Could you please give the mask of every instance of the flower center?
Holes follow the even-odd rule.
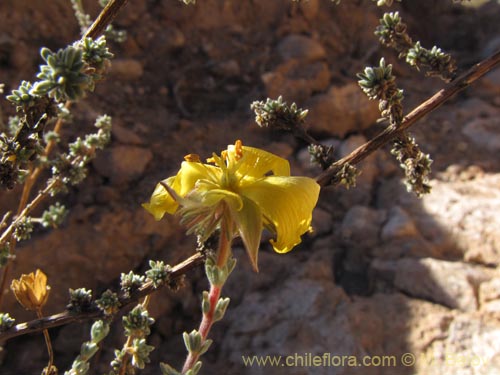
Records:
[[[214,153],[211,158],[207,158],[207,162],[212,163],[219,167],[222,171],[222,175],[219,182],[221,188],[237,193],[239,189],[238,189],[241,178],[237,173],[241,163],[241,159],[243,158],[243,145],[241,140],[236,140],[234,147],[230,147],[226,150],[222,151],[220,157]]]

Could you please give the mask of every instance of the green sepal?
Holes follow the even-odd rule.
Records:
[[[230,298],[220,298],[217,303],[214,314],[213,321],[216,322],[222,319],[226,311],[230,301]]]
[[[173,367],[166,363],[161,362],[160,364],[160,368],[162,373],[162,375],[183,375],[175,369]]]

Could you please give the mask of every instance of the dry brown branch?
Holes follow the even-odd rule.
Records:
[[[114,19],[118,13],[126,4],[129,0],[111,0],[105,7],[90,27],[89,27],[84,36],[84,38],[92,38],[94,39],[102,34],[106,28]]]
[[[330,185],[334,185],[338,183],[336,176],[343,166],[347,164],[355,165],[364,159],[370,154],[398,136],[407,129],[432,111],[439,107],[453,96],[490,71],[500,63],[500,50],[495,54],[475,65],[459,77],[454,80],[445,88],[435,94],[417,107],[404,118],[400,126],[396,128],[392,127],[387,128],[377,136],[356,149],[348,155],[334,163],[330,168],[319,175],[316,179],[319,184],[323,187]]]

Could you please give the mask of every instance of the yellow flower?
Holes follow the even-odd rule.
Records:
[[[142,205],[159,221],[165,213],[172,214],[179,212],[182,218],[181,222],[185,223],[191,231],[200,235],[205,239],[218,227],[223,216],[228,214],[235,225],[235,234],[239,234],[242,239],[253,266],[257,271],[257,255],[263,228],[270,230],[277,238],[271,242],[276,252],[285,253],[301,242],[301,235],[310,230],[312,211],[317,202],[320,186],[311,178],[290,176],[290,167],[288,161],[268,152],[255,148],[243,146],[241,141],[236,141],[235,145],[231,145],[218,156],[215,154],[206,161],[215,165],[201,163],[197,155],[191,154],[186,157],[177,174],[164,180],[157,185],[151,197],[150,202]]]
[[[14,293],[16,298],[21,305],[27,309],[35,311],[44,306],[47,301],[50,289],[50,286],[47,285],[47,277],[41,270],[37,269],[35,273],[23,274],[19,280],[14,279],[11,284],[11,289]]]

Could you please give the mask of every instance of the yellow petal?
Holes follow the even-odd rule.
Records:
[[[242,209],[243,203],[240,195],[225,189],[212,189],[206,191],[202,196],[202,202],[204,206],[212,206],[218,203],[222,200],[226,201],[226,202],[234,211],[238,211]]]
[[[178,205],[172,197],[165,188],[164,186],[159,183],[156,186],[149,203],[143,203],[142,206],[144,208],[150,213],[154,216],[155,220],[159,220],[163,217],[165,213],[173,214],[178,209]],[[171,177],[163,181],[170,186],[171,186],[175,178],[176,177]]]
[[[220,174],[220,170],[212,166],[196,162],[183,162],[176,176],[170,177],[163,181],[175,191],[180,198],[184,197],[195,188],[197,181],[205,179],[213,181]],[[149,203],[144,203],[142,206],[155,217],[156,220],[160,220],[165,213],[174,214],[177,210],[179,205],[167,190],[159,182],[156,186]]]
[[[294,177],[270,176],[256,181],[252,184],[242,187],[241,194],[252,200],[259,206],[263,213],[265,226],[275,233],[277,237],[275,241],[271,240],[274,250],[280,253],[285,253],[289,251],[296,245],[301,242],[301,235],[310,229],[310,225],[312,217],[312,212],[317,202],[319,194],[320,188],[316,181],[307,177]]]
[[[256,148],[243,146],[243,155],[241,160],[241,164],[238,169],[238,173],[242,175],[258,178],[264,177],[266,174],[271,173],[278,176],[290,176],[290,168],[289,163],[287,160],[266,151]],[[231,150],[231,146],[229,146],[227,150]]]
[[[263,226],[262,221],[262,213],[258,205],[248,198],[242,197],[243,205],[242,209],[238,211],[232,211],[232,215],[237,226],[241,238],[243,242],[253,268],[258,273],[258,254]]]
[[[220,169],[211,165],[194,162],[183,162],[179,171],[175,177],[174,182],[170,185],[180,197],[185,197],[196,185],[197,181],[202,180],[217,181],[221,173]]]

